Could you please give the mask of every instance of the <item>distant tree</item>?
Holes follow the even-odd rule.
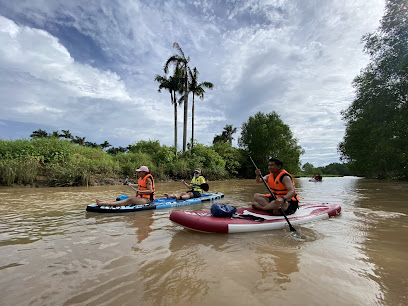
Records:
[[[49,137],[49,135],[45,130],[39,129],[38,130],[31,132],[33,133],[29,136],[32,138],[44,138]]]
[[[107,153],[113,155],[117,155],[119,153],[124,153],[128,150],[125,148],[120,146],[118,147],[113,147],[106,150]]]
[[[193,71],[189,70],[190,76],[189,91],[192,92],[193,97],[192,100],[192,130],[191,147],[193,147],[194,143],[194,127],[195,105],[195,96],[198,96],[203,101],[205,92],[204,88],[212,89],[214,85],[210,82],[205,81],[200,83],[198,81],[198,75],[199,73],[196,67],[194,67]]]
[[[62,130],[62,134],[58,136],[65,138],[66,139],[72,139],[73,137],[69,130]]]
[[[229,142],[230,145],[232,145],[232,140],[234,139],[232,136],[233,134],[237,132],[237,128],[235,128],[231,125],[226,125],[224,128],[224,129],[220,135],[216,135],[213,140],[213,144],[215,144],[217,142]]]
[[[280,158],[284,163],[284,167],[290,172],[297,173],[300,169],[300,155],[304,153],[304,150],[299,146],[288,125],[284,124],[276,112],[265,114],[259,112],[254,116],[250,116],[248,121],[242,125],[242,129],[241,136],[238,141],[240,147],[249,153],[257,164],[257,166],[266,168],[267,162],[270,157]]]
[[[313,164],[306,162],[308,163],[306,163],[302,166],[302,170],[304,171],[306,175],[310,175],[315,173],[316,171],[315,166],[314,168]]]
[[[317,168],[322,174],[337,175],[344,176],[348,176],[355,175],[350,171],[349,166],[350,165],[343,163],[332,163],[328,165],[325,165],[327,166]]]
[[[49,137],[60,138],[60,134],[58,130],[54,131],[53,130],[52,134],[49,135]]]
[[[88,147],[97,148],[101,146],[94,142],[85,141],[83,145]]]
[[[171,102],[174,107],[174,141],[175,153],[177,154],[178,130],[177,121],[177,111],[178,111],[177,107],[180,103],[177,97],[177,92],[181,92],[183,87],[182,85],[183,79],[183,71],[178,63],[176,66],[172,76],[168,77],[165,74],[164,76],[158,75],[155,76],[155,81],[159,82],[159,87],[158,91],[161,92],[162,88],[168,90],[171,96]]]
[[[72,143],[73,142],[80,145],[85,145],[85,138],[87,137],[83,137],[75,136],[76,137],[72,139]]]
[[[231,125],[226,125],[224,128],[224,132],[223,130],[222,134],[231,145],[232,145],[232,141],[234,138],[233,139],[232,135],[237,132],[237,128],[235,128]]]
[[[239,149],[232,147],[230,143],[226,141],[221,141],[214,143],[212,147],[214,151],[215,151],[222,157],[225,162],[225,169],[233,176],[237,176],[238,174],[238,170],[240,169],[242,160],[242,154],[241,154]]]
[[[109,142],[105,140],[104,143],[100,144],[99,146],[103,149],[105,149],[112,146]]]
[[[183,75],[183,79],[184,87],[183,85],[184,97],[184,111],[183,134],[183,154],[186,150],[187,144],[187,129],[188,107],[188,96],[189,92],[188,81],[188,72],[189,68],[188,64],[190,60],[190,56],[186,57],[183,51],[177,42],[174,42],[173,47],[176,48],[179,54],[172,55],[166,62],[164,68],[165,73],[168,74],[169,66],[173,64],[177,67],[178,65],[181,70],[182,68]]]
[[[408,6],[406,0],[387,0],[385,11],[379,29],[375,32],[364,36],[365,46],[365,52],[370,56],[371,61],[354,80],[353,85],[356,90],[356,96],[352,104],[346,111],[342,112],[343,118],[346,122],[346,130],[343,142],[339,143],[339,150],[344,161],[348,161],[354,172],[369,177],[385,178],[392,177],[408,179],[408,60]]]
[[[216,135],[213,140],[213,144],[216,144],[218,142],[225,142],[227,141],[225,137],[224,138],[222,134],[218,135]]]

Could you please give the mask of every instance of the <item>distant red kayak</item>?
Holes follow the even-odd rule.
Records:
[[[202,232],[219,233],[234,233],[260,231],[282,229],[288,224],[283,216],[276,216],[272,215],[267,212],[248,208],[238,208],[236,214],[239,215],[248,215],[263,218],[263,221],[230,217],[223,218],[213,217],[209,211],[173,211],[170,215],[170,220],[175,223],[189,229]],[[323,203],[324,204],[304,204],[293,214],[287,216],[292,225],[301,224],[308,222],[325,219],[340,214],[341,210],[340,205]]]

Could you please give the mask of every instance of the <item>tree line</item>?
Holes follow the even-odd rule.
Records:
[[[147,165],[158,181],[186,179],[191,175],[191,170],[197,167],[201,168],[206,178],[210,180],[237,178],[254,178],[254,168],[248,157],[253,158],[261,169],[263,173],[267,173],[267,161],[269,157],[278,157],[285,162],[285,168],[294,175],[300,175],[307,173],[300,169],[299,158],[303,150],[298,144],[290,130],[289,126],[285,124],[275,112],[267,114],[259,112],[253,116],[249,116],[248,122],[243,124],[241,134],[238,138],[239,148],[232,147],[233,134],[238,130],[231,125],[227,125],[219,135],[215,135],[212,146],[206,146],[196,142],[185,152],[177,152],[175,147],[163,145],[157,140],[139,141],[124,148],[120,147],[106,149],[106,145],[91,146],[85,141],[77,141],[86,137],[74,137],[67,129],[60,133],[56,131],[51,133],[41,130],[34,131],[31,135],[31,139],[9,140],[0,140],[0,184],[9,186],[15,184],[25,185],[29,184],[34,185],[42,183],[48,186],[94,185],[116,183],[125,177],[132,177],[137,166]],[[268,135],[277,131],[272,142]],[[265,127],[269,132],[265,133]]]
[[[353,81],[353,85],[356,91],[356,96],[350,107],[341,113],[346,123],[346,131],[343,141],[338,145],[343,160],[349,163],[351,168],[354,172],[367,177],[386,178],[392,178],[408,180],[408,28],[408,6],[406,0],[386,0],[385,13],[381,20],[379,29],[362,37],[365,44],[364,50],[370,57],[370,62]]]

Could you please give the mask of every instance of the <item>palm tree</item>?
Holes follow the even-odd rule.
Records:
[[[212,89],[214,85],[210,82],[205,81],[200,83],[198,83],[198,74],[199,74],[196,67],[194,67],[193,71],[189,70],[190,76],[191,81],[189,85],[189,91],[192,92],[193,96],[192,105],[192,132],[191,143],[191,147],[193,147],[194,143],[194,124],[195,104],[195,100],[194,98],[196,94],[202,101],[204,99],[204,95],[205,91],[204,88]]]
[[[180,91],[180,84],[182,81],[182,69],[177,64],[173,75],[168,78],[164,75],[165,76],[155,75],[155,81],[159,82],[159,87],[158,91],[161,92],[162,89],[166,89],[170,92],[171,96],[171,102],[174,106],[174,139],[175,153],[177,156],[177,134],[178,136],[177,127],[177,107],[178,103],[176,93]]]
[[[190,57],[185,57],[184,53],[178,43],[174,41],[173,47],[177,49],[179,53],[171,56],[166,62],[164,68],[166,75],[171,64],[179,65],[179,68],[182,69],[183,74],[184,104],[184,113],[183,136],[183,154],[186,150],[187,140],[187,126],[188,104],[188,72],[189,68],[188,64],[190,60]]]
[[[38,130],[31,132],[33,133],[29,136],[32,138],[44,138],[49,137],[49,135],[45,130],[39,129]]]
[[[231,125],[227,125],[224,127],[224,131],[222,133],[223,138],[226,139],[232,146],[232,140],[235,139],[231,136],[237,131],[237,128],[233,128],[233,126]]]
[[[112,146],[109,142],[105,140],[104,143],[100,144],[100,147],[103,149],[105,149],[111,146]]]
[[[73,139],[73,137],[69,130],[62,130],[62,134],[59,136],[64,138],[67,139]]]
[[[59,131],[57,130],[55,131],[53,131],[51,135],[50,136],[50,137],[59,138],[60,136]]]
[[[85,143],[85,138],[87,137],[83,137],[75,136],[76,137],[72,139],[72,143],[73,142],[80,145],[84,145]]]
[[[97,148],[101,146],[94,142],[85,141],[84,144],[84,146],[93,148]]]

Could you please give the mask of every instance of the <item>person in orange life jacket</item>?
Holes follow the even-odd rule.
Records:
[[[201,169],[197,167],[194,171],[193,178],[190,184],[184,181],[182,181],[188,188],[192,189],[185,192],[184,192],[176,194],[172,194],[164,193],[167,199],[172,198],[176,198],[174,199],[179,200],[181,199],[186,200],[192,198],[197,198],[201,197],[201,193],[203,192],[199,185],[206,183],[205,179],[201,174]]]
[[[139,175],[138,184],[134,184],[128,183],[128,185],[137,188],[136,195],[120,201],[106,201],[96,200],[96,204],[99,206],[118,206],[139,205],[148,204],[155,199],[155,186],[153,176],[149,172],[148,166],[142,166],[135,171]]]
[[[256,203],[252,205],[253,208],[261,210],[269,211],[275,215],[281,215],[280,207],[287,215],[293,214],[298,208],[299,198],[296,193],[295,186],[292,176],[285,170],[281,168],[284,166],[282,161],[276,158],[270,158],[268,168],[270,172],[269,174],[263,177],[268,184],[271,190],[277,199],[274,201],[270,194],[260,194],[258,193],[254,194],[254,199]],[[256,169],[255,171],[257,183],[263,183],[260,170]]]

